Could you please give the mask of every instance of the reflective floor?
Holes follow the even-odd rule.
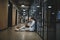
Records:
[[[25,32],[15,31],[14,28],[9,28],[3,31],[0,31],[0,40],[42,40],[38,34],[34,32]]]

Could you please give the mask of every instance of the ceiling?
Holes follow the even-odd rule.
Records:
[[[16,7],[18,7],[20,14],[23,15],[24,13],[24,17],[26,15],[28,15],[28,13],[32,15],[33,14],[37,12],[38,12],[39,7],[36,7],[40,5],[40,0],[11,0],[13,4],[15,4]],[[21,7],[21,5],[25,5],[25,7]],[[23,11],[24,10],[26,11]]]
[[[10,0],[19,8],[22,6],[20,5],[31,6],[31,4],[32,4],[34,0]]]

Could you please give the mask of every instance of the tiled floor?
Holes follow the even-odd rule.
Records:
[[[0,40],[42,40],[38,34],[34,32],[17,32],[12,29],[14,28],[9,28],[9,29],[2,31],[0,31]]]

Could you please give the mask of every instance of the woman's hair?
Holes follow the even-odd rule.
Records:
[[[34,16],[33,18],[32,16],[31,19],[35,20]]]

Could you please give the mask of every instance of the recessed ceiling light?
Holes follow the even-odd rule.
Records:
[[[23,13],[25,13],[24,11]]]
[[[10,4],[7,5],[10,6]]]
[[[56,13],[51,13],[54,14]]]
[[[52,8],[52,6],[48,6],[48,8]]]
[[[36,6],[39,7],[41,6]]]
[[[24,8],[23,11],[26,11]]]
[[[21,5],[21,7],[25,7],[25,5]]]
[[[23,15],[25,15],[24,13]]]

